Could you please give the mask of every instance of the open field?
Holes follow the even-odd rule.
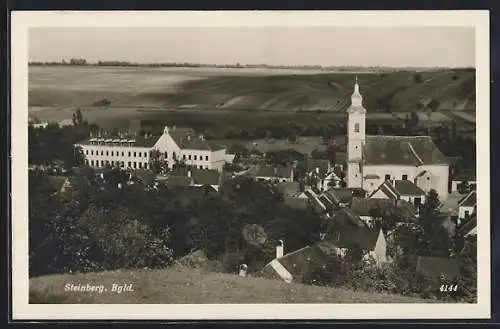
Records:
[[[126,270],[98,273],[53,275],[34,278],[30,279],[30,303],[109,303],[120,304],[135,303],[139,304],[178,303],[323,303],[428,303],[436,301],[393,295],[353,291],[337,288],[327,288],[296,284],[288,284],[278,281],[259,278],[241,278],[235,275],[218,273],[207,273],[196,270],[183,268],[171,268],[164,270]],[[64,287],[66,283],[103,285],[109,290],[101,294],[81,292],[65,292]],[[134,292],[123,292],[119,294],[110,291],[113,283],[133,283]]]
[[[343,112],[349,104],[349,96],[352,91],[354,74],[349,72],[331,72],[327,73],[293,70],[177,68],[71,67],[51,66],[47,67],[29,66],[29,106],[43,106],[84,107],[104,98],[109,99],[113,107],[125,107],[132,106],[213,109],[231,109],[291,111],[311,111],[320,110],[336,112]],[[437,71],[421,72],[417,83],[412,72],[403,71],[379,73],[358,73],[361,89],[369,112],[379,112],[383,99],[390,100],[388,105],[391,112],[408,112],[416,109],[419,103],[424,106],[432,99],[437,99],[443,109],[454,110],[475,110],[475,72],[471,70],[443,70]]]

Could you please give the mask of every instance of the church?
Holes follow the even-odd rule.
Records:
[[[360,92],[357,77],[356,79],[350,105],[347,111],[348,115],[347,135],[348,139],[347,146],[347,188],[363,188],[369,195],[375,192],[385,182],[395,185],[399,181],[410,181],[404,185],[412,185],[427,193],[432,189],[436,190],[441,200],[448,196],[449,165],[446,158],[434,143],[430,136],[406,136],[366,135],[365,131],[366,125],[366,110],[363,106],[363,98]]]

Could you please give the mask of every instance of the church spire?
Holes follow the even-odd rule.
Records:
[[[351,97],[351,105],[349,109],[348,108],[348,112],[353,112],[361,110],[361,111],[366,112],[366,110],[364,110],[362,102],[363,102],[363,98],[359,90],[358,78],[356,75],[355,78],[354,91]]]

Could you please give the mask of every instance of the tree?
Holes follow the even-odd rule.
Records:
[[[418,72],[417,72],[413,74],[413,79],[415,83],[421,83],[422,81],[422,74]]]
[[[419,224],[421,225],[424,235],[424,243],[420,247],[419,253],[423,255],[431,255],[448,257],[451,244],[448,234],[442,224],[445,215],[441,214],[440,210],[441,204],[437,192],[432,189],[427,196],[424,204],[420,206],[419,219]]]
[[[439,107],[440,105],[440,101],[435,98],[433,98],[427,106],[427,108],[431,110],[432,112],[436,111]]]

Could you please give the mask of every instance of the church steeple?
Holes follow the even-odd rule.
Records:
[[[366,109],[363,108],[363,98],[359,90],[358,78],[356,75],[355,80],[354,91],[352,95],[351,96],[351,105],[347,111],[349,113],[357,112],[366,113]]]

